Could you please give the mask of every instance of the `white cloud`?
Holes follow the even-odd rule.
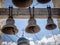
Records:
[[[2,45],[17,45],[17,43],[13,42],[2,42]],[[30,41],[30,45],[34,45],[36,44],[32,41]]]
[[[34,39],[30,38],[28,39],[31,41]]]
[[[30,41],[30,45],[55,45],[55,41],[56,40],[56,45],[59,45],[60,43],[60,34],[56,35],[54,35],[55,39],[54,41],[54,39],[53,36],[49,38],[46,38],[45,35],[42,39],[35,42],[31,41],[34,40],[32,38],[28,38]],[[6,44],[5,45],[11,44],[9,45],[18,45],[16,43],[8,42],[10,43],[4,42],[2,42],[2,45]]]
[[[36,44],[32,41],[30,41],[30,45],[34,45]]]
[[[17,45],[17,43],[13,42],[2,42],[2,45]]]
[[[43,42],[43,40],[46,44],[47,42],[47,38],[45,37],[39,42]]]
[[[60,44],[60,34],[56,35],[55,34],[53,38],[53,36],[47,39],[48,38],[44,37],[40,40],[38,41],[38,45],[44,45],[42,44],[47,45],[49,44],[50,45],[55,45],[55,42],[56,40],[56,45]],[[54,37],[55,39],[54,41]]]

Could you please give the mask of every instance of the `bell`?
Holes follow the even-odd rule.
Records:
[[[37,0],[38,2],[44,4],[50,2],[52,0]]]
[[[6,21],[6,26],[5,24],[2,28],[2,32],[6,34],[16,34],[18,31],[17,27],[14,25],[15,22],[12,15],[12,11],[13,7],[9,7],[9,16],[7,20]]]
[[[12,18],[8,18],[6,22],[6,25],[3,26],[2,31],[3,33],[8,34],[16,34],[18,31],[17,27],[14,25],[14,19]]]
[[[57,27],[55,23],[54,23],[52,18],[50,17],[48,17],[46,28],[46,29],[51,30],[55,29]]]
[[[38,33],[40,30],[39,26],[36,24],[36,21],[34,17],[34,6],[33,9],[33,15],[31,15],[31,8],[29,6],[30,18],[28,22],[28,25],[25,30],[26,30],[26,32],[31,34]]]
[[[36,24],[36,20],[32,18],[28,21],[28,26],[26,28],[26,32],[28,33],[35,34],[33,33],[38,33],[40,30],[39,26]]]
[[[53,21],[52,17],[50,16],[52,16],[51,11],[51,7],[49,6],[47,7],[48,11],[48,16],[49,14],[47,21],[46,29],[50,30],[54,30],[57,26],[56,25]]]
[[[28,7],[32,4],[33,0],[12,0],[13,4],[17,7],[22,8]]]

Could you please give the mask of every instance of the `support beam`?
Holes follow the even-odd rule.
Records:
[[[13,8],[13,14],[14,18],[29,18],[30,14],[29,13],[29,9],[27,8],[21,9]],[[48,12],[47,8],[35,8],[34,12],[35,16],[35,18],[47,18],[48,16]],[[7,8],[0,8],[0,18],[2,19],[3,18],[7,18],[9,13],[9,9]],[[60,18],[60,8],[52,8],[51,11],[53,19],[54,18]],[[31,11],[33,12],[33,9],[31,7]],[[32,13],[32,14],[33,14],[34,13]]]
[[[0,45],[2,45],[2,34],[1,29],[3,25],[3,19],[0,19]],[[0,0],[0,8],[3,8],[5,4],[5,0]]]

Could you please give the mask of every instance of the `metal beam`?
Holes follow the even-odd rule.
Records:
[[[29,15],[29,9],[27,8],[21,9],[17,8],[13,8],[13,14],[14,18],[29,18],[30,13]],[[47,18],[48,16],[48,12],[47,8],[35,8],[35,10],[34,15],[35,13],[35,18]],[[9,9],[7,8],[0,8],[0,18],[7,18],[9,14]],[[52,13],[52,17],[55,18],[60,18],[60,8],[52,8],[51,11]],[[33,9],[31,7],[31,11],[33,12]],[[32,14],[33,14],[33,13],[32,13]]]

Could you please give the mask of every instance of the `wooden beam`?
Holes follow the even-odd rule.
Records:
[[[27,8],[22,9],[14,8],[13,9],[13,13],[12,11],[14,18],[29,18],[30,13],[29,15],[29,9]],[[48,16],[48,12],[47,8],[35,8],[34,12],[35,16],[35,18],[47,18]],[[9,14],[9,9],[7,8],[0,8],[0,18],[7,18]],[[60,8],[52,8],[51,11],[53,19],[54,18],[60,18]],[[33,9],[31,7],[31,11],[33,12]],[[32,13],[32,14],[33,14],[34,13]]]

